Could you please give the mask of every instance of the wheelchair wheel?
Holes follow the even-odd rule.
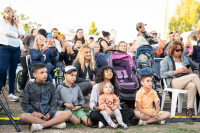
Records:
[[[16,78],[16,83],[15,92],[18,92],[19,94],[20,90],[20,87],[22,79],[22,70],[21,70],[17,73]]]

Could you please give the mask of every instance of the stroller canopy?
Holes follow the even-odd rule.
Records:
[[[141,54],[149,53],[152,59],[154,59],[154,52],[153,48],[149,45],[142,45],[138,47],[137,50],[136,54],[135,59],[138,59]]]

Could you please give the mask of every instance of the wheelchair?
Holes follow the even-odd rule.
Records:
[[[64,77],[61,75],[60,74],[61,70],[61,66],[60,66],[56,68],[55,67],[54,72],[55,74],[53,78],[53,83],[57,89],[57,87],[58,87],[60,79],[62,81],[64,81]],[[16,74],[16,78],[15,82],[16,82],[15,92],[20,92],[20,85],[22,81],[22,70],[21,70]],[[34,80],[36,79],[32,79],[30,75],[31,70],[32,69],[28,67],[31,63],[31,59],[30,55],[27,55],[26,58],[26,62],[28,69],[27,80],[26,84],[30,82],[36,81]]]

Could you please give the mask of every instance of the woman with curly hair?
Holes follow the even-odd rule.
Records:
[[[103,66],[105,67],[101,67],[98,72],[96,78],[96,83],[93,87],[90,99],[90,101],[89,105],[92,110],[91,114],[90,112],[90,117],[94,124],[98,124],[99,129],[100,128],[105,126],[109,126],[108,124],[101,113],[100,114],[101,109],[98,107],[99,97],[99,87],[100,83],[104,81],[108,81],[111,82],[113,88],[114,94],[118,96],[119,94],[119,89],[116,82],[117,76],[116,72],[115,72],[113,67],[109,66]],[[134,111],[131,109],[121,109],[121,107],[119,107],[121,113],[123,118],[124,123],[127,124],[128,122],[128,120],[132,119],[134,116]],[[116,122],[115,118],[114,120],[113,118],[113,122]]]
[[[94,78],[96,75],[98,70],[95,64],[95,62],[91,53],[91,48],[87,46],[82,46],[76,58],[73,63],[73,66],[76,67],[77,73],[77,77],[75,83],[75,84],[79,86],[83,94],[83,95],[87,95],[90,91],[95,83]]]

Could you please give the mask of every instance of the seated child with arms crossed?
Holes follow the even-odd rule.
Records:
[[[100,112],[109,125],[115,129],[119,126],[119,127],[123,129],[127,129],[128,127],[123,121],[121,113],[119,109],[120,101],[117,97],[113,92],[112,85],[110,82],[106,81],[105,81],[101,83],[99,87],[99,108],[103,111],[100,111]],[[117,122],[118,120],[118,124],[113,123],[111,117],[114,117],[115,115]]]
[[[58,104],[61,108],[61,110],[67,110],[71,112],[72,112],[72,117],[68,120],[72,123],[76,124],[80,124],[81,120],[86,126],[90,126],[93,124],[91,120],[87,116],[83,109],[81,109],[83,106],[85,102],[85,100],[82,93],[80,87],[74,84],[77,75],[77,71],[75,67],[73,66],[68,66],[66,67],[65,68],[65,73],[64,75],[65,79],[65,83],[61,85],[59,85],[56,91],[57,98]]]
[[[135,117],[139,119],[138,125],[147,125],[148,123],[152,123],[156,122],[159,124],[165,124],[165,119],[169,118],[170,116],[170,112],[162,111],[160,111],[159,100],[159,99],[155,90],[152,89],[153,79],[151,74],[143,74],[142,76],[141,74],[140,80],[141,84],[143,87],[138,90],[136,94],[136,103],[135,107],[136,107],[135,113]],[[156,107],[156,109],[153,109],[152,107],[152,103],[154,100]]]
[[[52,126],[52,128],[66,128],[66,124],[65,121],[67,121],[70,117],[71,119],[72,113],[69,111],[57,111],[57,102],[56,95],[55,93],[56,89],[52,83],[46,81],[47,79],[47,69],[45,65],[40,63],[37,63],[32,66],[31,70],[36,80],[36,81],[28,83],[25,88],[23,92],[21,107],[26,113],[21,114],[20,118],[22,122],[26,123],[27,124],[32,124],[31,129],[32,133],[34,131],[44,130],[42,129],[45,128]]]

